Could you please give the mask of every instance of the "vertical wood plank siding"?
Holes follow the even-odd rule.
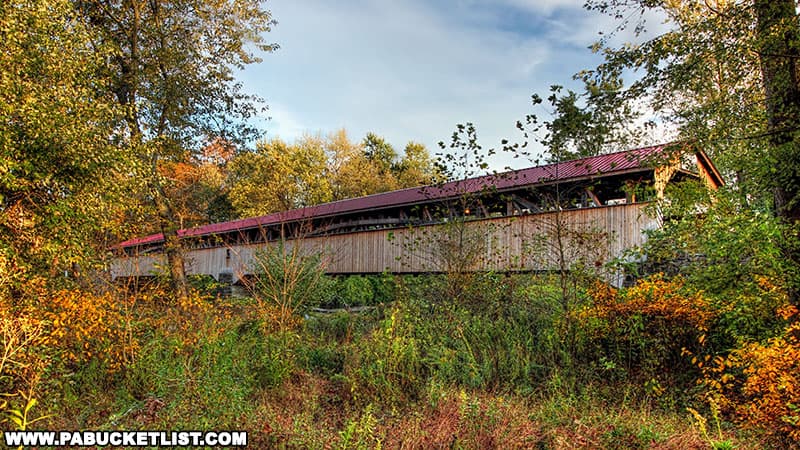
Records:
[[[554,245],[558,213],[548,212],[519,216],[467,221],[462,230],[448,230],[448,225],[434,225],[412,228],[375,230],[289,241],[286,245],[302,245],[310,252],[323,252],[327,272],[333,274],[359,274],[388,272],[401,273],[443,271],[442,249],[451,234],[460,232],[466,245],[478,245],[481,256],[470,266],[470,270],[553,270],[556,266],[558,247]],[[620,255],[624,250],[644,243],[643,230],[657,227],[657,221],[645,214],[646,203],[568,210],[561,212],[562,236],[567,233],[565,258],[571,262],[581,258],[599,258],[598,263]],[[220,273],[232,273],[238,278],[253,272],[253,255],[259,248],[273,243],[189,250],[186,256],[188,274],[204,274],[218,277]],[[116,258],[112,264],[112,278],[153,275],[164,264],[163,254]]]

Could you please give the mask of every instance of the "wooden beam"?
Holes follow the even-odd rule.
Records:
[[[586,194],[590,197],[597,207],[598,206],[602,206],[602,203],[596,194],[591,190],[587,188],[588,189],[585,189]]]

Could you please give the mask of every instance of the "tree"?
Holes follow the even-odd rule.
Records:
[[[379,172],[383,177],[393,173],[397,163],[398,155],[394,148],[383,138],[370,131],[364,139],[362,144],[365,157],[377,167]]]
[[[742,197],[753,207],[769,202],[773,212],[787,224],[782,254],[796,267],[800,267],[800,247],[797,230],[800,220],[800,150],[798,136],[800,117],[800,82],[797,77],[800,52],[800,28],[794,1],[776,0],[686,2],[675,0],[662,2],[613,0],[589,2],[590,8],[624,17],[630,16],[630,8],[641,13],[656,8],[667,16],[672,27],[670,31],[640,44],[612,48],[601,41],[594,48],[604,53],[606,61],[595,69],[581,73],[584,80],[598,82],[620,75],[626,69],[641,69],[645,72],[624,94],[632,101],[645,99],[665,119],[678,125],[682,138],[692,141],[715,157],[724,173],[735,178]],[[790,282],[791,297],[797,302],[800,289],[800,278]],[[637,32],[643,28],[643,21],[636,23]]]
[[[243,94],[233,75],[234,70],[260,61],[250,50],[271,51],[277,46],[265,43],[263,36],[275,22],[260,0],[74,0],[92,31],[96,46],[111,49],[113,57],[106,58],[105,72],[111,78],[108,87],[125,111],[124,120],[119,123],[119,144],[131,148],[139,157],[143,171],[136,175],[146,179],[147,196],[154,206],[163,236],[173,289],[178,297],[186,298],[187,288],[181,245],[177,232],[179,225],[174,205],[167,192],[170,181],[161,175],[159,168],[163,161],[179,162],[218,136],[232,142],[244,142],[256,132],[245,120],[255,112],[254,98]]]
[[[104,57],[110,57],[101,47],[91,52],[91,35],[67,0],[11,0],[0,3],[0,298],[10,289],[19,292],[36,276],[59,274],[87,261],[95,247],[86,244],[87,238],[100,231],[102,215],[112,211],[108,198],[115,189],[105,181],[112,176],[121,156],[109,143],[118,113],[113,101],[102,89],[106,80],[97,71]]]
[[[635,122],[642,115],[625,101],[621,94],[622,86],[622,79],[610,79],[601,83],[587,82],[584,87],[585,92],[580,95],[570,89],[562,95],[563,86],[551,85],[548,102],[553,110],[553,120],[542,122],[547,132],[541,141],[548,149],[547,161],[552,163],[598,155],[608,151],[616,151],[638,145],[643,141],[649,124],[644,127],[636,127]],[[532,101],[537,104],[541,99],[535,94]]]
[[[767,120],[767,132],[772,153],[776,163],[774,194],[774,204],[777,215],[794,224],[800,223],[800,151],[798,134],[800,127],[800,31],[795,1],[790,0],[755,0],[757,49],[760,59]],[[799,256],[795,248],[795,257]]]
[[[302,207],[330,201],[332,197],[331,183],[325,175],[328,169],[328,161],[321,140],[312,136],[306,136],[294,144],[290,145],[278,139],[259,143],[254,152],[241,152],[230,163],[230,199],[234,209],[240,217],[250,217]]]
[[[176,219],[180,228],[187,228],[205,224],[225,221],[233,219],[233,207],[230,202],[227,184],[227,161],[222,157],[206,157],[210,151],[204,148],[202,156],[198,157],[188,155],[180,161],[166,161],[159,165],[159,175],[166,180],[171,180],[164,189],[169,201],[173,206]]]
[[[444,181],[444,176],[439,166],[437,166],[427,149],[423,144],[411,141],[406,146],[404,150],[404,156],[397,165],[397,175],[398,187],[403,188],[408,188],[439,183]]]
[[[423,145],[409,143],[404,156],[399,162],[391,146],[382,138],[372,133],[361,143],[353,143],[343,129],[325,136],[306,135],[291,144],[279,139],[274,139],[257,144],[255,151],[241,152],[235,156],[227,167],[228,172],[225,184],[229,190],[226,197],[239,217],[250,217],[315,205],[321,203],[369,195],[401,188],[418,186],[442,179],[439,170]]]
[[[396,182],[391,171],[383,173],[381,167],[388,162],[376,152],[371,160],[363,144],[351,142],[346,131],[342,129],[327,136],[325,140],[325,150],[328,155],[329,163],[328,173],[331,180],[333,192],[333,200],[339,200],[364,196],[396,189]]]
[[[629,100],[646,98],[662,117],[677,124],[683,138],[695,140],[715,156],[723,170],[743,181],[754,183],[753,189],[763,192],[782,190],[793,184],[785,176],[796,172],[791,154],[778,154],[778,142],[788,143],[796,131],[798,118],[796,65],[797,61],[798,19],[791,1],[754,1],[744,2],[693,2],[671,1],[655,5],[650,2],[590,2],[591,8],[620,15],[632,6],[643,12],[648,8],[660,9],[669,19],[673,30],[641,44],[612,48],[600,41],[594,49],[604,53],[606,62],[597,68],[579,74],[586,80],[601,80],[618,75],[625,69],[644,69],[644,75],[626,90]],[[773,196],[774,210],[778,215],[789,217],[792,213],[779,205],[792,203]],[[780,194],[776,196],[797,196],[789,193]],[[753,159],[767,164],[752,164]],[[636,28],[640,29],[645,25],[641,21]]]

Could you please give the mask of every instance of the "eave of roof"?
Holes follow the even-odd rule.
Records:
[[[323,218],[341,214],[405,206],[454,198],[464,194],[477,193],[485,189],[501,192],[511,189],[585,179],[653,168],[661,161],[669,145],[658,145],[523,169],[497,174],[450,182],[437,186],[423,186],[375,194],[363,197],[343,200],[256,217],[206,225],[177,231],[180,237],[204,236],[258,228],[270,225],[316,218]],[[159,233],[118,243],[114,248],[123,248],[163,242],[163,235]]]

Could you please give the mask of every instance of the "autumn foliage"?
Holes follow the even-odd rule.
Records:
[[[591,292],[594,303],[593,311],[597,317],[611,318],[615,317],[622,318],[635,314],[639,314],[663,322],[677,322],[694,327],[699,330],[706,330],[713,315],[709,308],[708,302],[699,293],[687,291],[683,279],[679,278],[669,280],[659,275],[641,281],[632,287],[621,291],[602,283],[596,283]]]
[[[641,281],[631,288],[619,290],[602,283],[595,284],[589,292],[592,301],[591,305],[579,312],[580,320],[588,325],[587,330],[591,339],[599,345],[602,359],[621,365],[630,372],[638,372],[647,377],[676,373],[675,367],[691,367],[686,353],[699,354],[704,344],[709,327],[714,318],[714,314],[707,301],[700,293],[687,289],[682,278],[667,279],[658,275]]]
[[[781,318],[791,321],[780,335],[769,339],[765,343],[755,342],[734,350],[726,358],[717,358],[705,373],[704,383],[710,388],[710,392],[727,412],[738,422],[748,427],[763,430],[781,447],[800,444],[800,325],[797,307],[787,305],[776,311]]]
[[[654,276],[626,289],[618,290],[603,284],[596,284],[590,292],[593,303],[579,314],[588,327],[590,337],[598,342],[603,360],[622,364],[634,375],[638,372],[646,377],[691,374],[705,389],[698,391],[698,395],[721,407],[730,419],[746,427],[761,430],[778,446],[790,446],[800,442],[800,324],[796,307],[786,304],[775,311],[776,319],[787,324],[780,334],[761,342],[742,342],[734,348],[713,348],[710,341],[725,342],[721,337],[726,332],[721,318],[726,312],[725,305],[713,304],[679,277],[669,280],[661,276]],[[773,290],[764,290],[764,295],[774,295]]]
[[[59,350],[59,355],[65,364],[77,366],[85,365],[94,358],[104,363],[110,371],[118,370],[126,364],[132,362],[138,348],[138,342],[133,333],[133,325],[131,321],[131,298],[119,298],[109,293],[103,294],[93,294],[76,290],[63,290],[54,293],[47,301],[42,303],[42,317],[50,326],[48,343]]]

